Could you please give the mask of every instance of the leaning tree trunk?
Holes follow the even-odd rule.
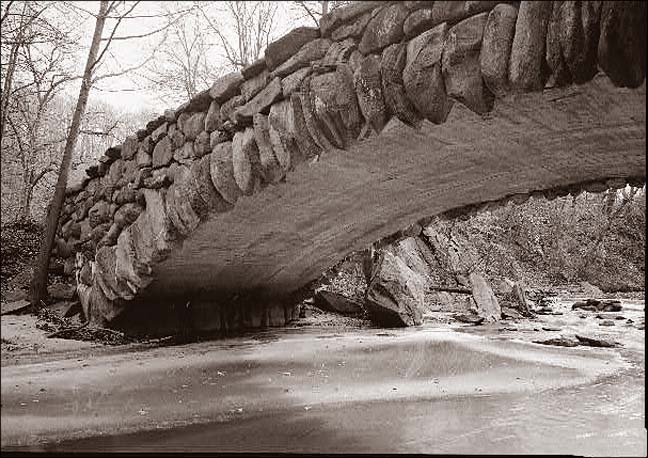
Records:
[[[2,94],[0,98],[0,139],[4,136],[5,127],[6,123],[10,97],[13,81],[13,76],[15,71],[18,52],[22,35],[21,31],[12,46],[9,57],[7,71],[5,76],[2,90]]]
[[[109,1],[103,0],[100,5],[99,13],[96,18],[96,23],[92,41],[87,60],[77,103],[73,116],[71,127],[67,138],[54,194],[48,209],[45,224],[45,231],[35,265],[30,287],[29,297],[32,307],[36,306],[47,297],[47,284],[49,263],[59,218],[64,201],[70,164],[80,129],[81,120],[85,112],[92,83],[92,77],[103,32]]]

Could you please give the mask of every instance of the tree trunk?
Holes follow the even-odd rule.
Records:
[[[92,83],[92,78],[108,9],[108,0],[101,0],[92,41],[87,60],[77,103],[65,147],[53,198],[49,206],[45,222],[45,232],[36,261],[30,287],[29,297],[31,305],[34,307],[47,297],[47,283],[49,262],[62,206],[63,206],[68,178],[69,168],[79,133],[81,121],[85,111]]]
[[[20,29],[10,52],[7,71],[4,82],[0,104],[0,138],[4,137],[5,128],[10,97],[12,88],[14,71],[15,71],[18,54],[23,35],[23,24],[21,19]],[[25,13],[26,3],[23,7],[23,18]]]
[[[30,211],[32,195],[32,190],[28,189],[25,193],[21,210],[20,209],[21,215],[21,219],[23,223],[27,223],[30,219]]]

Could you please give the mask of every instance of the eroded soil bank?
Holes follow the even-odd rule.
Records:
[[[644,317],[644,301],[624,302],[623,312],[606,314],[616,326],[600,326],[600,314],[570,310],[571,301],[558,303],[553,310],[564,313],[476,327],[438,321],[407,329],[355,329],[336,327],[296,327],[223,340],[154,348],[131,346],[103,349],[90,347],[41,361],[24,359],[2,367],[2,451],[19,450],[79,451],[186,450],[236,451],[474,453],[572,453],[590,455],[646,455],[644,420],[645,390],[644,331],[627,323],[628,318],[639,323]],[[577,334],[620,342],[618,348],[556,347],[535,344],[530,341]]]

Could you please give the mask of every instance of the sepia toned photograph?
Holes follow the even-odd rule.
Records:
[[[274,455],[341,454],[647,456],[645,410],[646,88],[648,1],[270,1],[0,0],[1,269],[0,446],[3,456],[139,453]]]

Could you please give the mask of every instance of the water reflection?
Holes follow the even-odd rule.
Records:
[[[370,452],[491,454],[496,453],[555,454],[575,454],[589,456],[646,456],[646,436],[643,421],[644,393],[639,374],[626,373],[602,380],[598,383],[525,395],[464,396],[416,401],[366,402],[315,407],[310,411],[299,410],[279,412],[228,423],[193,426],[163,433],[143,433],[117,438],[102,438],[93,440],[92,449],[112,450],[199,451],[276,451],[334,453]],[[84,450],[83,443],[77,443],[73,450]]]

